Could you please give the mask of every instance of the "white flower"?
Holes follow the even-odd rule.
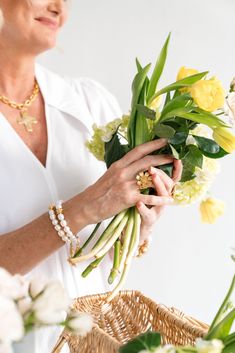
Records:
[[[69,319],[68,324],[68,328],[72,330],[75,334],[82,336],[84,336],[92,330],[93,324],[93,319],[91,315],[87,313],[73,313]]]
[[[17,306],[22,316],[29,312],[32,308],[32,299],[30,297],[26,297],[22,299],[21,298],[18,302],[17,300]]]
[[[24,327],[23,320],[20,314],[14,301],[10,299],[3,296],[0,296],[0,342],[4,342],[8,343],[10,342],[17,341],[23,338],[24,332]]]
[[[2,268],[0,268],[0,295],[14,299],[19,299],[25,297],[28,293],[28,283],[23,277],[18,275],[14,276],[12,276],[9,272]]]
[[[224,345],[223,344],[220,340],[216,339],[214,339],[211,341],[206,341],[202,339],[197,339],[196,342],[196,346],[198,353],[221,353],[223,349]]]
[[[13,351],[10,343],[1,343],[0,341],[0,353],[13,353]]]
[[[47,279],[43,277],[38,277],[31,280],[29,286],[29,293],[33,299],[34,298],[35,298],[44,290],[48,283],[48,279]]]
[[[57,324],[63,321],[65,317],[65,313],[68,309],[70,304],[70,300],[65,290],[60,282],[53,282],[48,284],[42,294],[40,294],[33,304],[33,310],[35,315],[35,319],[40,323],[45,324]]]
[[[229,122],[233,125],[235,124],[235,92],[230,92],[228,96],[225,101],[224,109],[225,113],[229,118]]]

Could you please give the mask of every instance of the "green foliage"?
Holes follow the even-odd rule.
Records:
[[[141,351],[142,350],[149,350],[150,352],[155,350],[161,343],[161,337],[159,333],[153,332],[147,332],[138,336],[134,339],[130,341],[120,348],[119,351],[121,353],[137,353]]]
[[[104,157],[107,168],[108,168],[112,165],[111,164],[120,159],[128,152],[128,147],[127,145],[123,145],[121,144],[117,134],[117,131],[113,136],[111,140],[109,142],[105,143],[105,155]]]

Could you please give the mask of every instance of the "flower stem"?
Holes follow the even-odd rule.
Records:
[[[94,257],[103,247],[106,242],[106,241],[117,227],[125,216],[128,210],[124,210],[116,216],[115,216],[101,235],[100,237],[92,249],[88,254],[74,258],[70,258],[69,261],[72,264],[74,264],[88,260]]]
[[[112,268],[108,279],[108,283],[111,284],[113,283],[118,273],[119,263],[120,265],[120,260],[121,242],[119,238],[115,243],[114,247],[114,251],[113,268]]]
[[[112,235],[106,242],[100,251],[95,255],[97,259],[98,258],[101,257],[108,252],[115,242],[118,239],[122,232],[125,227],[128,220],[128,211],[123,218],[117,227]]]
[[[123,284],[124,284],[129,271],[132,259],[138,247],[140,235],[140,229],[141,219],[137,209],[136,210],[136,206],[134,210],[134,215],[131,217],[134,217],[134,225],[131,240],[126,258],[124,267],[120,280],[117,285],[107,299],[108,302],[112,300],[117,294],[121,288]]]
[[[96,225],[94,229],[89,237],[83,245],[75,254],[73,257],[77,257],[81,255],[83,251],[94,237],[97,232],[97,231],[101,224],[101,222],[97,224]]]
[[[234,276],[228,292],[222,304],[213,321],[210,327],[209,331],[207,335],[209,335],[214,328],[221,320],[224,313],[224,309],[226,308],[227,303],[228,303],[233,292],[235,288],[235,276]]]
[[[82,273],[82,277],[84,278],[88,276],[95,268],[97,268],[105,256],[106,254],[101,257],[97,259],[90,263]]]

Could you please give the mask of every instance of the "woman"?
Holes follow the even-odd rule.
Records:
[[[106,262],[85,280],[80,279],[80,268],[70,266],[67,262],[68,252],[67,248],[52,225],[47,213],[48,205],[62,199],[65,218],[74,234],[79,234],[82,242],[88,236],[95,223],[111,217],[126,208],[136,204],[141,215],[141,241],[149,237],[153,225],[160,215],[165,206],[172,203],[171,192],[176,182],[180,180],[182,168],[181,162],[174,160],[174,173],[172,179],[160,170],[151,167],[173,162],[172,156],[148,156],[151,152],[164,146],[167,141],[161,140],[148,143],[135,149],[110,167],[108,171],[87,152],[84,142],[90,137],[92,123],[102,124],[121,115],[118,105],[112,95],[98,84],[90,80],[66,80],[36,64],[34,59],[41,53],[54,47],[59,29],[63,27],[68,15],[68,1],[56,0],[36,0],[30,2],[26,0],[0,0],[4,20],[0,36],[0,161],[1,168],[0,181],[1,204],[0,209],[0,265],[14,273],[21,273],[36,276],[41,274],[59,279],[64,283],[72,297],[104,291],[108,266]],[[135,176],[139,171],[150,169],[158,196],[141,195],[136,184]],[[33,352],[50,352],[49,345],[55,343],[55,335],[51,342],[39,333],[35,337]]]

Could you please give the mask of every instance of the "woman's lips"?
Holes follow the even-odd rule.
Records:
[[[44,17],[40,17],[35,19],[42,24],[47,26],[55,30],[57,30],[59,26],[57,21],[55,21],[49,18]]]

